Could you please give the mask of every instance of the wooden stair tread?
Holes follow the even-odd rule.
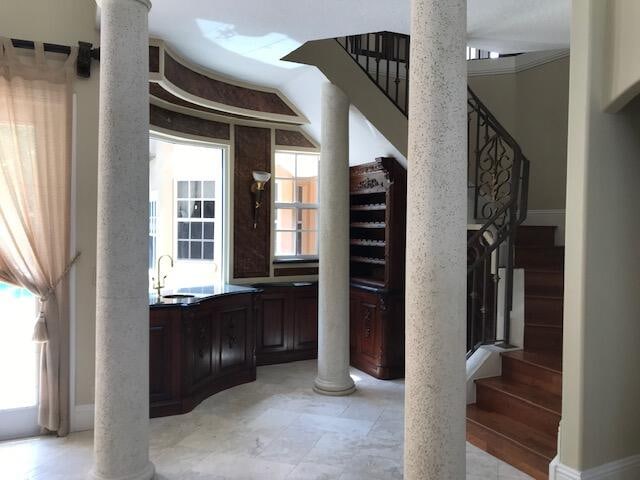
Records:
[[[562,355],[553,353],[548,351],[524,350],[519,350],[515,351],[505,352],[502,355],[552,371],[561,374],[562,372]]]
[[[491,377],[493,378],[478,379],[475,383],[479,386],[490,388],[511,396],[537,407],[558,415],[561,415],[561,397],[542,390],[539,388],[528,385],[518,383],[507,380],[502,377]]]
[[[493,432],[544,458],[548,461],[552,460],[556,453],[557,441],[554,437],[539,431],[499,413],[484,410],[475,405],[467,405],[467,420]]]

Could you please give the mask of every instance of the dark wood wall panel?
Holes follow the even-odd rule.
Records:
[[[207,100],[227,105],[259,112],[279,114],[293,116],[297,116],[295,112],[275,93],[256,90],[231,84],[208,77],[192,70],[176,61],[165,52],[164,76],[174,85],[191,94]]]
[[[155,46],[149,46],[149,71],[153,73],[158,73],[160,70],[159,61],[160,63],[160,51],[159,47]]]
[[[207,120],[171,111],[152,104],[150,106],[150,124],[157,127],[183,133],[216,139],[230,139],[230,126],[224,123]]]
[[[271,189],[272,181],[267,183],[263,196],[263,201],[259,213],[257,228],[253,229],[254,198],[250,190],[253,182],[252,171],[257,170],[271,172],[271,129],[242,126],[235,126],[234,211],[234,278],[266,277],[270,275],[270,243]]]
[[[174,105],[222,116],[245,120],[255,120],[255,117],[246,116],[227,112],[207,107],[196,103],[190,102],[174,95],[163,87],[161,84],[154,82],[149,82],[149,91],[152,96],[165,101]],[[269,123],[276,123],[269,120],[261,119],[261,121]]]
[[[281,146],[303,147],[310,148],[315,148],[315,146],[312,142],[307,139],[303,133],[297,131],[287,130],[283,130],[277,129],[275,132],[275,141],[276,145]]]
[[[288,267],[286,268],[276,268],[274,271],[274,276],[278,277],[281,276],[290,276],[313,275],[318,275],[318,267],[298,267],[300,268],[292,267]]]

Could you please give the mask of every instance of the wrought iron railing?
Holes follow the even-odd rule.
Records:
[[[479,225],[468,233],[467,351],[469,356],[482,344],[509,343],[510,333],[510,319],[513,303],[514,243],[518,226],[526,219],[528,190],[529,164],[518,144],[474,93],[468,88],[468,165],[470,198],[472,202],[471,223]],[[408,112],[410,37],[388,31],[337,38],[338,42],[393,104],[406,116]],[[503,291],[503,299],[499,302],[499,290]],[[504,288],[499,287],[502,280]]]
[[[410,44],[408,35],[386,32],[375,32],[377,33],[364,34],[341,37],[336,39],[387,97],[405,116],[408,111],[408,83]]]

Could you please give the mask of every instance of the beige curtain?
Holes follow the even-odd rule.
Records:
[[[70,203],[72,100],[71,85],[76,54],[75,48],[69,57],[45,55],[42,44],[36,44],[35,51],[16,51],[8,39],[0,39],[2,43],[0,53],[0,280],[26,288],[40,298],[40,313],[34,331],[34,339],[40,347],[39,404],[39,423],[45,430],[67,435],[69,427],[69,364],[68,271],[77,256],[70,253]]]

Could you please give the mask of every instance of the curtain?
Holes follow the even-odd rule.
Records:
[[[39,386],[38,421],[44,431],[55,432],[61,436],[67,435],[69,427],[69,364],[68,271],[77,257],[70,252],[70,219],[72,92],[73,69],[77,52],[75,48],[66,59],[61,55],[45,55],[42,44],[36,43],[34,51],[16,51],[8,38],[0,40],[0,280],[29,290],[40,298],[40,314],[35,324],[34,339],[39,345]]]

